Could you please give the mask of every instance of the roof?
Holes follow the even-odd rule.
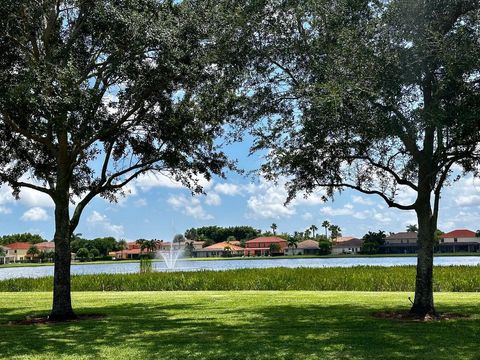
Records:
[[[198,250],[199,251],[210,251],[219,250],[223,251],[226,247],[228,247],[233,251],[242,251],[245,249],[244,248],[237,245],[233,242],[229,242],[225,241],[226,242],[222,242],[214,244]]]
[[[472,238],[476,237],[476,233],[472,231],[465,229],[458,229],[444,234],[439,237],[444,238]]]
[[[39,249],[53,249],[55,248],[55,244],[54,242],[44,241],[46,242],[42,242],[34,245]]]
[[[311,240],[306,240],[298,243],[297,246],[298,249],[319,249],[319,244],[317,241],[313,240],[309,239]]]
[[[354,239],[354,237],[336,237],[338,238],[334,239],[334,242],[338,243],[348,241]]]
[[[270,236],[266,237],[260,237],[247,241],[246,244],[259,243],[273,243],[288,242],[284,239],[279,237],[273,236]]]
[[[355,238],[351,238],[350,240],[339,242],[341,243],[335,243],[333,246],[333,247],[338,248],[350,247],[361,246],[363,245],[363,241],[361,239]]]
[[[28,250],[32,245],[32,244],[24,242],[15,242],[17,243],[7,244],[8,249],[11,250]]]
[[[416,232],[401,232],[393,234],[392,234],[386,237],[386,240],[397,239],[417,239],[418,235]]]

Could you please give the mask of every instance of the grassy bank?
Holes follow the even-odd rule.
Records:
[[[121,293],[73,293],[73,303],[78,313],[99,313],[107,315],[104,319],[69,323],[34,326],[6,325],[8,321],[31,315],[46,314],[51,304],[51,295],[47,293],[0,293],[0,358],[41,360],[54,359],[143,359],[220,359],[276,359],[307,360],[322,359],[478,359],[478,337],[480,333],[480,294],[448,293],[436,294],[437,306],[440,311],[461,312],[471,317],[464,319],[435,322],[403,322],[373,318],[371,314],[378,311],[408,309],[407,297],[412,293],[279,292],[198,292],[138,293],[125,292]]]
[[[411,266],[395,267],[370,267],[363,266],[350,268],[294,268],[246,269],[223,271],[167,272],[159,272],[140,274],[113,274],[81,275],[72,277],[72,291],[165,291],[189,290],[200,291],[223,290],[306,290],[323,291],[327,290],[344,291],[414,291],[415,267]],[[480,292],[480,266],[452,266],[448,267],[435,267],[434,272],[434,291],[465,292]],[[53,281],[51,277],[34,279],[25,278],[0,281],[0,291],[52,291]]]

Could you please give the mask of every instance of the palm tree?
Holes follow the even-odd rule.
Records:
[[[40,254],[40,252],[38,248],[34,245],[31,245],[27,252],[27,255],[30,255],[32,260],[33,260],[34,257]]]
[[[330,225],[329,229],[331,233],[331,238],[332,240],[340,236],[341,236],[341,228],[339,226],[335,225]]]
[[[325,235],[328,239],[328,230],[330,226],[330,225],[329,221],[325,220],[324,222],[323,220],[322,227],[326,228],[325,229]]]
[[[312,232],[312,237],[315,238],[315,234],[318,229],[318,227],[317,226],[313,224],[314,225],[311,225],[310,229]]]
[[[418,226],[415,224],[411,224],[407,226],[406,229],[407,232],[418,232]]]
[[[298,246],[298,238],[296,237],[289,237],[287,241],[287,244],[288,248],[297,248]]]
[[[304,233],[304,237],[305,239],[309,239],[310,238],[310,234],[311,234],[310,228],[306,229]]]
[[[272,229],[274,237],[276,235],[276,231],[278,227],[277,224],[273,223],[272,224],[270,227]]]
[[[188,256],[193,257],[194,250],[195,250],[194,246],[193,241],[186,241],[185,247],[185,251]]]
[[[0,246],[0,259],[2,259],[2,264],[4,264],[6,260],[5,261],[6,253],[6,252],[4,248]]]

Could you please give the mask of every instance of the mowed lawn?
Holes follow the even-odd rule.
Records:
[[[471,316],[467,319],[425,322],[384,320],[371,317],[375,311],[408,309],[410,293],[368,292],[241,291],[218,292],[85,292],[73,294],[74,306],[79,314],[101,313],[106,315],[104,319],[56,324],[32,325],[8,325],[8,321],[47,313],[51,302],[51,293],[0,293],[0,359],[302,359],[480,359],[480,293],[436,293],[438,310],[445,312],[460,312]]]

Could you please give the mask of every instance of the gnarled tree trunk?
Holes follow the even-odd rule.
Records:
[[[55,199],[55,233],[54,237],[55,245],[54,283],[53,302],[52,310],[49,318],[56,321],[62,321],[77,318],[72,308],[71,301],[71,284],[70,273],[71,261],[70,240],[71,234],[69,212],[69,202],[68,189]]]
[[[417,200],[417,207],[416,211],[418,223],[418,250],[417,261],[416,278],[415,297],[413,305],[410,311],[411,313],[422,317],[428,314],[433,315],[436,313],[435,311],[433,295],[433,264],[434,236],[436,229],[436,214],[433,213],[430,201],[431,195],[430,191],[426,189],[423,192],[419,190],[419,196]]]

